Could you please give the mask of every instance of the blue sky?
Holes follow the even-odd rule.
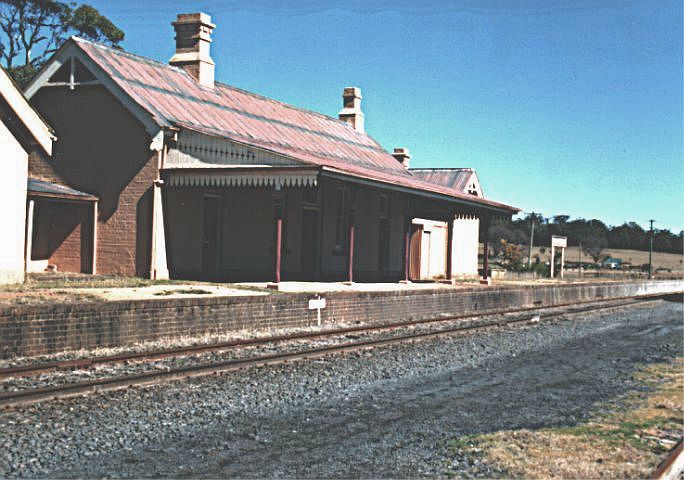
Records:
[[[291,1],[251,0],[247,1],[97,0],[90,2],[126,32],[124,49],[161,60],[169,60],[175,48],[171,23],[177,12],[206,11],[217,25],[212,51],[220,81],[333,116],[340,110],[342,87],[361,86],[367,131],[386,148],[409,147],[414,167],[472,167],[477,169],[487,197],[551,216],[558,214],[600,219],[613,225],[632,220],[646,226],[648,218],[656,218],[656,226],[678,232],[684,228],[684,168],[682,138],[682,2],[674,0],[465,0]]]

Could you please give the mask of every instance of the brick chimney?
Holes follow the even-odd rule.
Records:
[[[356,130],[360,132],[364,132],[364,115],[361,109],[361,101],[362,97],[360,88],[356,87],[346,87],[343,91],[343,108],[339,113],[339,119],[348,123]]]
[[[408,170],[411,156],[409,152],[409,149],[405,148],[395,148],[392,154],[396,160],[400,162]]]
[[[214,88],[214,73],[215,65],[210,55],[211,34],[215,26],[211,21],[211,17],[204,13],[193,13],[191,14],[178,14],[176,21],[172,23],[176,34],[176,52],[169,62],[172,65],[182,68],[197,80],[199,84],[210,88]]]

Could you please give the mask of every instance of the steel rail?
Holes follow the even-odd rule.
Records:
[[[679,461],[684,449],[684,444],[682,439],[680,439],[673,449],[669,453],[653,473],[650,478],[654,480],[662,480],[678,478],[681,473],[681,465],[678,469],[675,465]]]
[[[80,382],[0,393],[0,408],[11,408],[51,400],[66,398],[91,393],[117,390],[131,387],[148,385],[211,375],[217,375],[226,372],[282,363],[303,359],[316,358],[336,354],[433,338],[463,332],[530,322],[530,318],[517,318],[503,321],[499,320],[479,323],[475,325],[462,325],[426,332],[420,332],[381,339],[375,339],[344,343],[289,352],[284,352],[176,368],[163,371],[156,371],[110,377]],[[539,317],[538,321],[575,313],[600,310],[638,304],[638,302],[630,302],[629,304],[589,306],[581,310],[554,312]]]
[[[208,344],[177,347],[167,349],[120,354],[50,362],[13,367],[0,368],[0,378],[18,376],[28,376],[55,370],[71,370],[79,368],[86,368],[101,364],[110,364],[121,363],[133,360],[149,360],[189,355],[211,351],[218,351],[241,347],[265,345],[266,344],[308,339],[314,339],[367,331],[375,331],[414,326],[431,323],[435,323],[481,317],[531,312],[556,308],[565,308],[577,305],[611,302],[616,302],[626,300],[644,300],[662,297],[662,294],[619,297],[606,299],[600,298],[585,301],[566,303],[544,306],[520,307],[508,309],[490,310],[475,314],[471,313],[467,314],[397,322],[351,327],[313,332],[308,332],[228,341]]]

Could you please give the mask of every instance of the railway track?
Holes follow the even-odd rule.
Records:
[[[514,318],[479,321],[473,324],[457,325],[424,332],[415,332],[384,338],[345,342],[319,347],[191,365],[160,371],[149,371],[49,386],[0,393],[0,408],[12,408],[40,402],[120,389],[168,382],[203,376],[215,375],[247,368],[276,364],[415,341],[460,333],[552,319],[564,315],[636,305],[654,299],[659,296],[641,296],[558,305],[547,307],[526,307],[488,312],[487,317],[517,314],[522,316]],[[380,331],[460,320],[482,318],[482,315],[461,315],[412,321],[398,322],[372,326],[362,326],[316,332],[276,336],[146,352],[89,358],[0,369],[0,377],[24,376],[64,369],[91,367],[99,364],[128,362],[132,360],[147,361],[160,358],[184,356],[244,347],[252,347],[291,341],[331,337],[355,333]],[[531,319],[527,314],[538,313]]]

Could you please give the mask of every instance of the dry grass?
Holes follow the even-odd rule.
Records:
[[[0,285],[0,306],[91,302],[102,301],[100,297],[90,293],[76,290],[83,288],[139,288],[153,285],[198,284],[206,284],[206,282],[178,281],[174,280],[153,280],[134,277],[104,276],[95,276],[84,274],[58,273],[60,274],[31,274],[23,284],[5,285]]]
[[[628,262],[635,266],[639,266],[644,264],[648,264],[648,251],[628,250],[606,248],[603,252],[604,255],[609,255],[616,258],[621,258],[623,262]],[[653,252],[653,262],[654,270],[660,268],[665,268],[673,271],[682,271],[684,268],[684,256],[670,253]],[[575,262],[579,261],[579,251],[578,247],[568,247],[565,253],[566,261]],[[540,254],[540,247],[533,247],[533,256],[539,254],[542,259],[546,261],[550,260],[550,247],[545,247],[545,254]],[[592,260],[583,253],[582,258],[582,262],[591,262]],[[527,255],[527,249],[523,248],[526,255]]]
[[[589,422],[578,426],[539,430],[503,431],[491,434],[467,437],[452,441],[450,446],[463,453],[477,455],[514,477],[533,478],[647,478],[681,436],[684,425],[684,359],[680,358],[671,363],[652,365],[637,373],[636,379],[652,388],[650,393],[631,396],[621,401],[602,406],[602,413],[597,415]]]

